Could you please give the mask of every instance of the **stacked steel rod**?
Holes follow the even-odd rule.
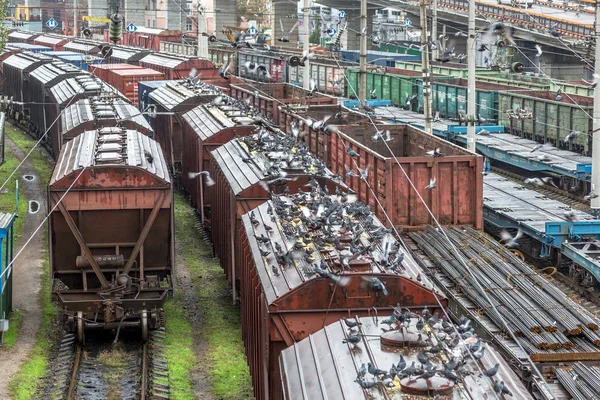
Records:
[[[600,399],[600,369],[596,367],[589,367],[581,363],[575,363],[572,368],[568,370],[564,369],[555,369],[556,377],[566,390],[567,390],[574,400],[581,400]]]
[[[467,265],[457,257],[456,252],[440,231],[430,227],[426,231],[410,233],[411,237],[445,274],[452,278],[457,290],[462,292],[491,318],[495,324],[504,329],[503,319],[530,354],[540,350],[567,351],[598,351],[596,346],[600,347],[600,335],[598,331],[598,323],[591,314],[561,292],[500,244],[490,239],[481,232],[468,228],[463,229],[454,227],[445,231]],[[486,298],[486,293],[494,308]]]

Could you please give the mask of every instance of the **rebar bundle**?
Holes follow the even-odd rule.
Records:
[[[497,325],[504,329],[503,319],[515,336],[525,339],[521,342],[525,350],[534,354],[537,350],[592,351],[598,351],[596,346],[600,347],[600,336],[598,332],[598,321],[586,310],[580,306],[500,244],[486,237],[483,233],[470,228],[463,229],[454,227],[445,230],[446,235],[450,238],[452,245],[439,230],[431,227],[424,231],[410,233],[411,237],[442,271],[453,280],[457,290],[461,291]],[[458,258],[454,246],[458,251],[462,259]]]
[[[600,399],[600,369],[595,367],[589,367],[581,363],[575,363],[572,368],[568,370],[564,369],[556,369],[555,372],[557,378],[564,388],[567,390],[574,400],[596,400]]]

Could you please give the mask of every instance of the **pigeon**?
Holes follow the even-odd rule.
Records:
[[[425,324],[423,318],[419,317],[419,318],[416,324],[416,328],[419,332],[423,329]]]
[[[370,107],[366,101],[362,101],[361,104],[361,105],[365,112],[370,113],[374,112],[374,110],[371,106]]]
[[[477,132],[477,135],[486,136],[490,135],[490,132],[485,129],[482,129]]]
[[[346,170],[345,177],[347,178],[359,176],[355,173],[354,173],[353,169],[349,168],[346,165]]]
[[[543,53],[542,49],[540,45],[536,44],[535,47],[537,51],[536,57],[540,57]]]
[[[358,167],[357,168],[357,169],[359,172],[361,179],[366,180],[368,179],[368,176],[369,166],[365,167],[367,168],[362,169]]]
[[[578,136],[582,135],[582,132],[580,131],[572,131],[563,139],[564,143],[568,143],[572,140],[578,137]]]
[[[426,369],[424,373],[416,378],[417,380],[419,379],[423,379],[428,380],[434,376],[437,372],[435,368],[429,368],[431,369]]]
[[[278,38],[279,41],[284,42],[289,42],[289,38],[298,25],[298,22],[295,23],[291,30],[287,33],[285,33],[282,20],[280,18],[280,25],[282,36],[279,40]]]
[[[358,326],[362,325],[362,323],[351,320],[344,317],[343,320],[346,326],[351,329]]]
[[[441,153],[439,148],[432,150],[426,152],[425,154],[426,156],[430,156],[439,157],[444,155]]]
[[[449,380],[455,383],[459,381],[459,380],[458,376],[454,374],[450,368],[445,368],[443,372],[443,376]]]
[[[370,97],[371,99],[375,99],[377,98],[376,93],[376,89],[373,89],[370,93]]]
[[[375,142],[382,140],[386,142],[388,142],[392,140],[391,135],[391,131],[389,130],[381,131],[377,130],[371,139]]]
[[[484,375],[491,378],[492,377],[496,375],[499,369],[499,365],[498,362],[495,366],[485,371],[484,370]]]
[[[351,335],[346,338],[344,338],[341,342],[345,344],[350,343],[354,345],[355,346],[362,340],[362,336],[360,332],[355,335]]]
[[[600,78],[600,74],[598,74],[594,73],[592,82],[590,82],[583,80],[584,82],[590,86],[590,88],[594,88],[597,86],[598,78]]]
[[[378,382],[374,380],[375,381],[366,381],[357,378],[355,381],[357,383],[364,389],[368,389],[372,388],[377,385]]]
[[[506,230],[502,230],[500,234],[501,240],[501,242],[505,242],[504,243],[507,248],[515,248],[519,246],[518,240],[523,236],[523,232],[519,229],[514,237]]]
[[[402,354],[400,354],[400,361],[396,367],[396,370],[399,371],[403,371],[406,367],[407,363]]]
[[[393,315],[383,320],[382,319],[381,323],[386,325],[390,326],[396,322],[396,317]]]
[[[367,372],[367,368],[365,363],[362,363],[361,367],[358,372],[357,379],[359,378],[363,378],[366,374]]]
[[[279,270],[276,265],[272,265],[272,270],[275,276],[279,276]]]
[[[379,278],[372,276],[363,276],[361,277],[367,288],[369,288],[369,289],[377,292],[381,292],[384,296],[388,296],[389,294],[384,284]]]
[[[556,26],[555,24],[550,26],[549,31],[552,36],[556,38],[560,38],[562,35],[559,31],[556,30]]]
[[[144,154],[146,159],[149,164],[152,164],[153,162],[153,158],[152,154],[148,150],[144,150]]]
[[[260,249],[259,250],[262,257],[266,257],[271,254],[271,252]]]
[[[226,63],[219,68],[218,73],[221,77],[228,80],[230,75],[229,70],[231,65],[232,59],[232,57],[229,57]]]
[[[376,376],[383,375],[387,374],[387,371],[382,370],[375,367],[370,363],[368,363],[368,372],[372,375]]]
[[[420,362],[422,367],[428,363],[429,362],[429,358],[422,352],[424,351],[419,351],[417,355],[417,360]]]
[[[564,211],[563,215],[567,221],[572,222],[574,222],[578,220],[578,218],[576,213],[574,210]]]
[[[434,177],[430,179],[429,184],[424,188],[428,190],[431,189],[432,189],[437,187],[436,182],[436,177]]]
[[[360,157],[360,154],[353,150],[350,146],[346,146],[346,152],[352,157]]]
[[[478,339],[476,343],[472,344],[469,348],[472,354],[473,353],[477,352],[479,350],[481,346],[481,339]]]
[[[474,357],[477,361],[478,360],[484,357],[485,349],[486,348],[482,347],[481,348],[478,352],[472,353],[473,359]]]
[[[310,96],[312,96],[318,89],[318,87],[316,82],[312,77],[309,81],[309,91],[307,95]]]
[[[588,201],[592,199],[598,198],[598,196],[593,190],[588,194],[583,197],[583,199],[586,201]]]
[[[453,35],[456,37],[468,37],[467,33],[464,32],[459,30],[460,31],[458,31]]]

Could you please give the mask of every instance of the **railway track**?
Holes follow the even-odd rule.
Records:
[[[586,202],[581,198],[565,191],[565,190],[549,185],[545,185],[543,186],[536,186],[534,190],[547,197],[561,202],[577,210],[593,215],[589,202]],[[496,167],[492,167],[491,170],[495,173],[515,182],[523,184],[523,177],[519,174],[507,171]]]
[[[101,338],[89,338],[85,345],[77,344],[76,335],[66,334],[58,347],[51,369],[45,397],[54,400],[62,399],[97,400],[138,400],[169,399],[168,367],[162,352],[165,333],[162,329],[150,333],[150,337],[148,343],[142,343],[137,339],[123,338],[116,345]]]

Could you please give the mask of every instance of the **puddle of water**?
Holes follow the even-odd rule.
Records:
[[[38,212],[39,211],[40,205],[38,201],[32,201],[29,201],[29,212],[30,214],[34,214]]]

